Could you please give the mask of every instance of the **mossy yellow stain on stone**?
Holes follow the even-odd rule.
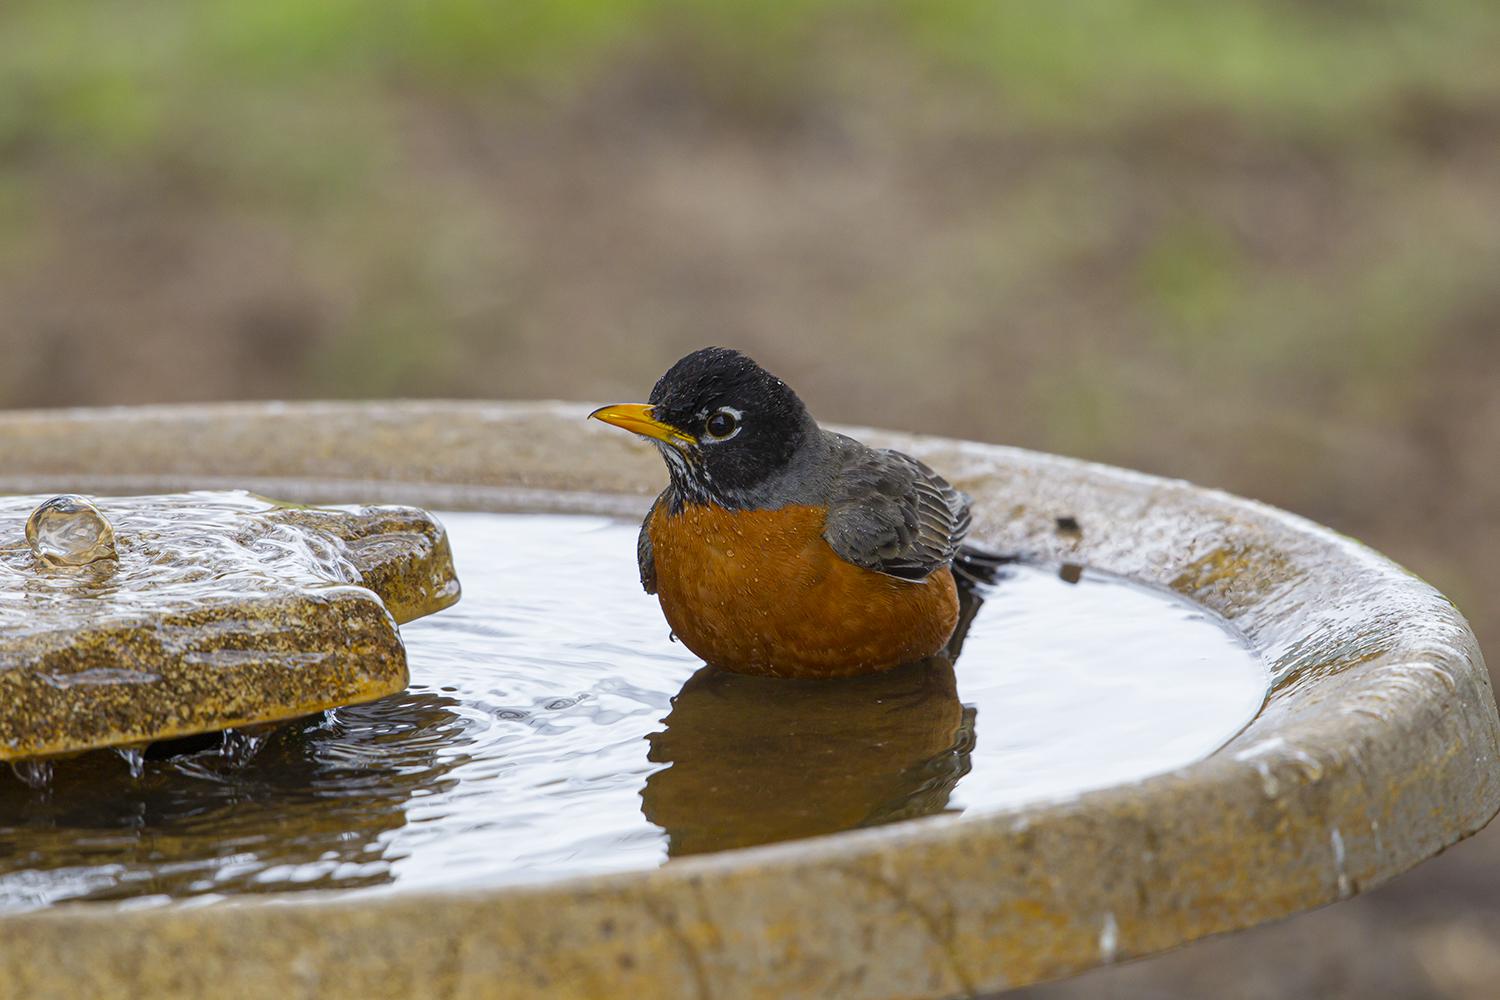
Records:
[[[429,514],[399,507],[296,508],[235,491],[97,500],[116,533],[117,558],[78,566],[55,566],[36,556],[23,538],[27,516],[45,497],[13,497],[0,503],[0,760],[54,755],[282,720],[399,691],[408,683],[405,653],[395,624],[447,607],[460,596],[444,531]]]

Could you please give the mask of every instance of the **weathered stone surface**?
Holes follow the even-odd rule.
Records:
[[[60,754],[281,720],[393,693],[407,684],[405,655],[395,624],[451,604],[459,595],[443,530],[427,513],[407,508],[314,509],[281,505],[244,493],[199,493],[96,500],[98,509],[113,526],[115,556],[81,565],[60,564],[35,553],[23,536],[28,516],[46,496],[0,498],[0,760]]]
[[[867,432],[867,439],[912,450],[974,495],[977,534],[998,547],[1091,566],[1183,592],[1230,620],[1273,665],[1277,684],[1263,713],[1225,748],[1202,762],[1141,783],[1023,809],[957,819],[941,816],[813,840],[679,859],[656,871],[464,892],[126,909],[87,904],[0,919],[0,987],[23,997],[262,995],[323,998],[688,996],[734,998],[958,996],[1055,977],[1319,906],[1388,879],[1481,827],[1500,806],[1500,722],[1478,648],[1463,618],[1441,595],[1369,549],[1299,518],[1252,502],[1153,477],[999,447]],[[641,513],[660,481],[660,462],[649,449],[586,424],[584,404],[414,404],[222,406],[0,415],[0,488],[114,491],[240,484],[313,502],[366,498],[444,507]]]

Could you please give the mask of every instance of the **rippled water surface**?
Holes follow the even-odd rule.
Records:
[[[1266,666],[1216,620],[1176,598],[1090,574],[1020,566],[985,595],[954,665],[938,660],[854,681],[796,682],[744,678],[708,669],[670,638],[654,599],[640,592],[634,560],[636,526],[584,516],[445,515],[465,593],[458,607],[405,627],[413,684],[401,695],[290,724],[264,737],[233,733],[226,753],[216,737],[143,762],[105,751],[58,763],[44,789],[0,772],[0,909],[23,909],[71,899],[162,899],[318,888],[373,891],[503,883],[653,865],[678,855],[825,833],[947,811],[979,811],[1070,795],[1168,770],[1211,753],[1253,717],[1266,693]]]

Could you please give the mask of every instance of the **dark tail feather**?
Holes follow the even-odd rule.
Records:
[[[1019,556],[998,554],[966,544],[956,554],[952,567],[956,582],[959,602],[958,622],[946,648],[950,662],[957,662],[969,628],[983,603],[987,592],[984,588],[997,583],[1003,574],[1004,567],[1019,560]]]
[[[953,560],[952,569],[960,586],[992,585],[998,581],[1005,566],[1018,562],[1020,557],[1016,555],[1006,555],[989,551],[970,544],[966,544],[960,547]]]

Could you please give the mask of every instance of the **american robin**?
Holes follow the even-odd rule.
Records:
[[[683,357],[657,382],[646,404],[619,404],[596,409],[590,416],[652,439],[665,459],[670,480],[643,522],[637,550],[642,585],[656,595],[674,635],[706,662],[735,672],[786,677],[836,677],[880,671],[938,653],[953,635],[960,612],[953,567],[970,524],[970,500],[920,461],[898,451],[874,448],[820,427],[791,388],[738,351],[709,347]]]

